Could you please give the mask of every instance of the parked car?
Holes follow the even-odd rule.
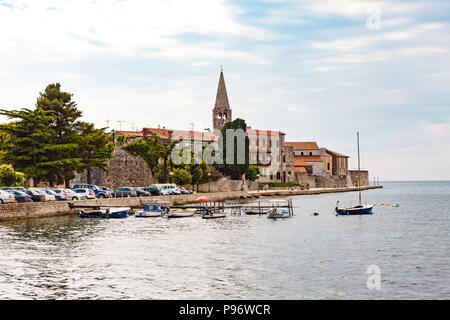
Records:
[[[74,191],[71,189],[52,189],[51,191],[55,192],[57,195],[67,198],[64,200],[81,200],[85,198]]]
[[[14,195],[9,192],[2,190],[0,190],[0,203],[14,202],[16,201]]]
[[[77,189],[89,189],[93,191],[95,195],[96,198],[109,198],[111,197],[111,193],[110,191],[101,189],[99,186],[90,184],[75,184],[72,189],[74,190]]]
[[[64,191],[67,195],[68,199],[75,200],[82,200],[87,199],[86,196],[83,195],[79,193],[76,193],[74,190],[70,189],[63,189]]]
[[[138,188],[132,188],[135,190],[138,197],[146,196],[150,196],[151,194],[147,191],[142,188],[136,187]]]
[[[45,201],[56,201],[56,199],[55,195],[48,193],[44,190],[40,189],[34,189],[45,197]]]
[[[179,187],[179,188],[181,192],[181,194],[192,194],[193,192],[192,190],[188,190],[182,187]]]
[[[54,191],[57,189],[45,189],[43,191],[50,195],[53,195],[56,199],[58,201],[64,201],[68,200],[68,196],[63,193],[58,193]]]
[[[23,192],[27,194],[32,197],[32,201],[37,202],[42,202],[46,200],[44,195],[43,195],[35,190],[31,189],[27,190],[26,190]]]
[[[94,199],[96,198],[95,194],[91,189],[85,188],[76,188],[78,189],[73,189],[73,191],[81,196],[84,196],[86,200],[87,199]]]
[[[14,195],[16,201],[19,202],[30,202],[32,201],[32,197],[29,195],[21,191],[15,190],[10,190],[9,192]]]
[[[177,186],[174,184],[155,184],[161,191],[166,190],[167,192],[167,194],[181,194],[181,190],[179,190]]]
[[[136,190],[135,192],[134,188],[128,187],[120,187],[113,192],[113,196],[117,198],[118,197],[136,197],[137,195]]]
[[[144,190],[148,192],[153,196],[157,196],[162,195],[160,190],[155,186],[149,186],[151,187],[147,187],[141,188]]]
[[[14,190],[13,188],[9,187],[0,187],[0,190],[7,191],[8,192]]]

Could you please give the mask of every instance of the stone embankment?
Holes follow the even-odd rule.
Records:
[[[214,201],[220,201],[246,199],[255,199],[265,197],[283,197],[297,195],[309,195],[327,193],[350,192],[358,190],[355,186],[348,188],[334,188],[322,189],[300,190],[278,190],[256,191],[245,192],[243,191],[184,195],[125,198],[99,199],[76,201],[40,202],[0,204],[0,221],[22,219],[37,218],[75,214],[80,211],[80,208],[71,208],[70,204],[92,206],[107,206],[124,207],[141,208],[150,202],[172,205],[182,205],[194,203],[197,198],[205,195],[209,197]],[[367,186],[360,188],[363,190],[382,188],[382,186]]]

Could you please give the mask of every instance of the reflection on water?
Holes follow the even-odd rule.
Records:
[[[282,221],[273,221],[261,216],[244,216],[228,217],[223,220],[203,220],[197,217],[170,220],[162,218],[112,220],[80,219],[73,217],[62,217],[0,223],[0,298],[37,299],[207,299],[311,299],[450,298],[449,242],[450,220],[447,210],[450,204],[450,183],[387,183],[385,189],[364,192],[364,199],[378,203],[386,201],[400,204],[400,208],[376,207],[374,215],[357,217],[334,217],[333,210],[336,201],[355,202],[356,194],[352,193],[294,197],[295,217]],[[368,266],[373,264],[381,267],[381,290],[369,290],[366,285]],[[311,216],[314,211],[321,213],[318,217]]]

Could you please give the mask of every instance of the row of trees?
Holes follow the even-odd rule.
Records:
[[[10,110],[0,109],[0,115],[3,115],[14,121],[0,125],[0,161],[5,164],[10,164],[17,170],[24,173],[27,178],[32,178],[35,186],[41,181],[47,181],[51,186],[64,183],[68,188],[70,180],[74,178],[76,172],[87,172],[89,183],[91,178],[91,172],[93,168],[107,169],[107,162],[112,156],[114,146],[104,128],[98,129],[91,123],[81,121],[82,112],[77,108],[77,104],[72,100],[73,94],[61,91],[61,85],[57,83],[48,85],[43,93],[40,93],[34,109],[24,108],[17,110]]]

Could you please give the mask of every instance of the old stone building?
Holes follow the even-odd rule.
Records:
[[[321,156],[319,148],[316,142],[286,142],[286,146],[292,147],[294,152],[294,166],[298,168],[298,172],[306,171],[310,174],[320,176],[324,176],[323,163]],[[303,167],[304,170],[299,168]]]
[[[348,172],[348,160],[349,156],[348,156],[326,149],[327,153],[331,155],[332,157],[332,174],[336,176],[346,176]]]
[[[323,166],[323,170],[326,174],[331,175],[333,174],[332,169],[332,155],[328,153],[326,149],[324,148],[320,148],[320,156],[322,160]]]

